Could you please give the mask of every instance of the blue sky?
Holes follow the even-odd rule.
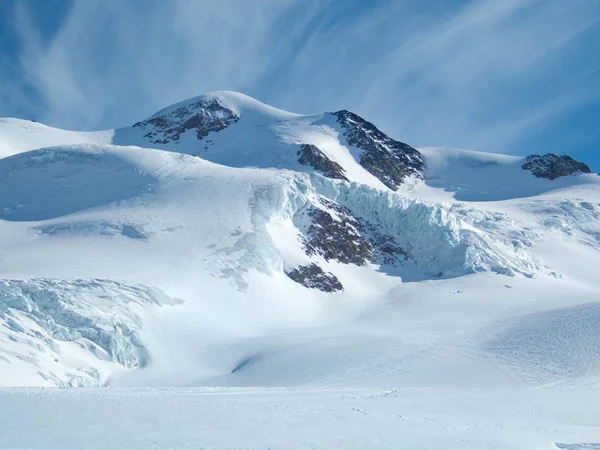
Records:
[[[372,121],[392,136],[415,146],[446,146],[516,154],[555,152],[572,154],[600,171],[600,3],[594,0],[228,0],[2,0],[0,4],[0,115],[29,118],[62,128],[97,129],[129,125],[174,102],[218,89],[237,90],[284,109],[307,114],[347,108]]]

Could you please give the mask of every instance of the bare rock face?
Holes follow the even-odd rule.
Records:
[[[319,255],[328,261],[332,260],[347,264],[354,264],[360,266],[371,263],[397,267],[410,258],[400,245],[390,236],[382,232],[378,226],[353,215],[350,210],[328,199],[320,198],[322,208],[312,206],[303,214],[307,217],[300,218],[300,222],[310,224],[303,230],[304,248],[308,256]]]
[[[343,290],[343,287],[335,275],[329,272],[324,272],[322,268],[315,263],[311,263],[310,265],[299,266],[286,272],[287,276],[298,283],[308,288],[318,289],[327,293],[339,291]]]
[[[348,180],[345,174],[345,170],[337,163],[329,159],[317,146],[310,144],[303,144],[298,152],[298,162],[301,164],[311,166],[319,173],[329,178],[336,179]]]
[[[347,264],[363,265],[369,262],[389,266],[398,266],[408,259],[408,255],[400,245],[390,236],[382,232],[377,225],[357,217],[347,208],[330,200],[321,198],[323,209],[313,208],[309,209],[308,214],[311,224],[305,234],[305,250],[308,255],[319,254],[327,260],[334,260]]]
[[[591,173],[590,168],[584,163],[577,161],[571,157],[566,155],[561,155],[549,153],[544,155],[531,155],[526,158],[526,162],[522,165],[522,169],[531,171],[533,175],[539,178],[544,178],[552,180],[562,177],[572,175],[579,173]]]
[[[305,253],[311,257],[321,257],[327,261],[334,261],[362,266],[368,263],[373,263],[389,267],[398,267],[409,259],[408,255],[392,237],[382,232],[378,226],[354,216],[350,210],[332,201],[322,197],[319,202],[310,206],[298,214],[295,219],[301,231]],[[323,274],[319,266],[314,263],[310,265],[297,267],[291,272],[286,272],[290,278],[307,287],[329,292],[331,288],[337,284],[331,285],[333,274]],[[323,281],[325,276],[329,281]]]
[[[374,253],[373,245],[360,234],[360,222],[346,209],[335,203],[323,200],[327,209],[312,207],[307,211],[311,222],[306,232],[304,243],[306,253],[310,256],[317,254],[328,260],[334,260],[346,264],[355,264],[361,266],[372,260]]]
[[[418,150],[404,143],[391,139],[372,124],[346,109],[333,113],[339,123],[345,131],[344,135],[349,145],[361,150],[359,162],[363,167],[388,187],[393,190],[398,189],[407,176],[416,176],[422,178],[425,167],[424,159]]]
[[[198,139],[202,140],[211,132],[221,131],[239,119],[237,115],[223,105],[219,99],[211,99],[203,98],[197,101],[163,113],[159,112],[148,120],[136,123],[133,127],[140,128],[147,133],[143,136],[155,144],[166,144],[179,140],[182,134],[189,130],[195,130]]]

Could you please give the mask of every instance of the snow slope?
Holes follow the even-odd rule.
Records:
[[[64,131],[17,119],[0,119],[0,386],[55,387],[109,386],[100,390],[0,389],[0,403],[9,414],[0,415],[0,448],[231,448],[598,449],[598,389],[600,385],[600,177],[575,170],[562,177],[569,160],[547,178],[541,177],[561,156],[539,156],[535,173],[522,167],[529,159],[446,148],[414,148],[388,137],[370,123],[347,111],[309,116],[287,113],[238,93],[218,92],[177,103],[130,127],[97,132]]]
[[[573,389],[566,391],[546,389],[519,391],[503,389],[492,390],[420,389],[289,389],[275,388],[215,389],[209,388],[181,389],[142,389],[40,390],[36,389],[0,391],[0,403],[12,413],[0,416],[0,432],[3,448],[41,448],[49,450],[102,449],[236,449],[397,449],[428,450],[480,449],[597,450],[599,411],[587,390]]]
[[[285,168],[300,171],[312,171],[310,167],[301,165],[298,161],[298,151],[301,144],[314,144],[331,160],[341,165],[349,180],[383,189],[385,185],[357,162],[359,149],[346,145],[344,131],[333,114],[329,113],[313,116],[304,116],[279,110],[239,93],[222,91],[180,102],[164,109],[144,121],[125,128],[95,132],[80,132],[60,130],[33,122],[15,119],[0,119],[0,158],[39,148],[67,144],[109,144],[148,147],[197,156],[209,161],[235,167]],[[199,140],[200,130],[198,122],[205,121],[206,131],[219,130]],[[197,113],[209,108],[214,108],[199,120]]]
[[[365,120],[346,112],[306,116],[287,113],[237,93],[219,92],[178,103],[131,127],[99,132],[71,132],[13,119],[0,120],[0,384],[37,386],[98,385],[338,386],[367,387],[411,386],[524,388],[531,385],[594,386],[598,384],[596,306],[599,289],[595,268],[600,260],[600,179],[594,174],[576,174],[549,181],[523,169],[523,158],[444,148],[415,149],[387,137]],[[569,317],[570,327],[560,325],[560,317]]]
[[[114,134],[113,130],[97,132],[87,132],[69,131],[51,127],[35,122],[26,120],[10,118],[0,118],[0,158],[11,156],[15,154],[50,146],[75,144],[106,144],[110,143]]]
[[[535,196],[558,189],[587,184],[597,187],[598,177],[592,174],[583,174],[565,177],[554,180],[537,178],[520,166],[527,160],[523,157],[448,148],[429,147],[418,149],[426,157],[428,173],[426,185],[434,188],[438,193],[442,189],[450,194],[444,198],[470,202],[507,200]]]

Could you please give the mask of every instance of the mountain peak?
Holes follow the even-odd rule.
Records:
[[[235,91],[219,90],[187,99],[173,104],[159,111],[150,117],[148,120],[158,117],[162,117],[182,108],[188,108],[193,105],[217,103],[238,117],[248,114],[260,115],[271,118],[275,120],[287,120],[299,117],[302,115],[285,111],[269,105],[245,94]]]
[[[211,131],[220,131],[239,119],[239,114],[233,111],[218,97],[199,96],[170,106],[160,111],[144,121],[134,124],[133,128],[141,128],[144,133],[144,137],[154,144],[167,144],[174,141],[178,141],[182,134],[190,130],[195,130],[198,139],[204,139]]]
[[[135,128],[140,128],[145,132],[144,137],[154,144],[167,144],[174,141],[178,141],[182,134],[189,130],[195,130],[198,139],[204,139],[209,133],[223,130],[243,116],[245,122],[261,125],[294,119],[302,116],[278,109],[239,92],[229,91],[216,91],[211,93],[191,98],[171,105],[154,114],[147,120],[134,124]]]

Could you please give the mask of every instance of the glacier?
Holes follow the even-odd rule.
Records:
[[[140,340],[139,331],[142,326],[143,309],[176,304],[155,289],[98,279],[69,281],[48,279],[8,280],[0,280],[0,319],[7,332],[0,337],[0,357],[9,366],[2,374],[3,384],[17,383],[22,381],[10,377],[10,365],[17,362],[27,362],[36,370],[43,380],[58,386],[98,386],[106,383],[108,371],[94,367],[93,361],[87,361],[90,365],[75,366],[79,361],[70,354],[75,349],[88,352],[98,360],[108,363],[103,366],[119,366],[124,369],[140,368],[148,363],[148,354]]]
[[[600,177],[561,155],[512,156],[441,147],[415,148],[383,133],[373,124],[347,110],[307,115],[286,112],[236,92],[220,91],[174,104],[127,128],[87,132],[61,130],[26,120],[0,118],[0,403],[9,414],[0,415],[0,448],[81,448],[83,435],[89,448],[394,448],[597,449],[599,362]]]
[[[355,337],[348,326],[391,302],[422,297],[430,321],[440,314],[441,298],[481,320],[466,327],[480,357],[504,365],[508,359],[474,336],[521,308],[559,308],[592,301],[597,290],[593,266],[599,248],[600,182],[596,174],[573,172],[554,179],[540,178],[522,168],[525,158],[446,148],[415,148],[386,136],[371,123],[347,111],[309,115],[290,114],[238,93],[218,92],[178,103],[130,127],[94,132],[65,131],[17,119],[0,120],[0,271],[3,326],[0,341],[3,385],[64,386],[163,383],[159,371],[169,372],[169,383],[213,384],[282,382],[283,374],[299,383],[341,380],[355,372],[370,380],[387,379],[390,354],[402,359],[397,376],[431,376],[421,355],[427,353],[410,333],[401,340],[381,324],[357,325],[391,335],[375,339],[370,331]],[[314,372],[299,369],[297,379],[284,369],[281,360],[294,367],[286,353],[309,367],[316,363],[307,348],[335,362],[332,351],[340,351],[345,362]],[[407,312],[397,320],[416,335],[421,319]],[[477,299],[477,289],[500,305]],[[356,354],[377,356],[360,365]],[[464,325],[447,325],[452,336]],[[356,343],[340,349],[338,339]],[[310,148],[311,158],[301,151]]]

